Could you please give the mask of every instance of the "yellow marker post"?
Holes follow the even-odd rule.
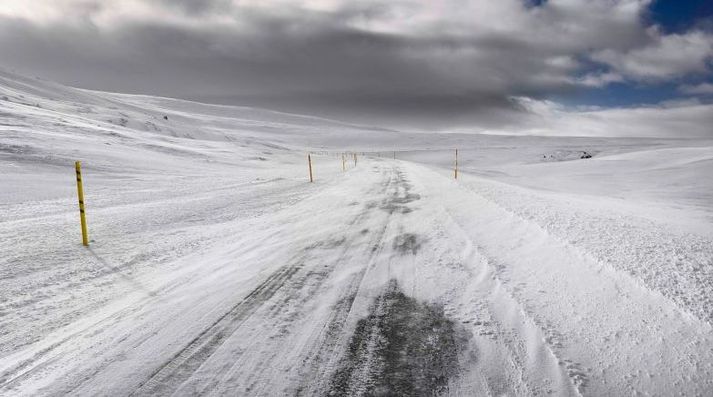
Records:
[[[89,244],[87,228],[85,212],[84,198],[82,181],[81,172],[81,161],[75,161],[75,166],[77,186],[78,198],[80,214],[80,219],[82,235],[82,244],[87,247]]]
[[[458,149],[455,149],[455,157],[454,172],[454,176],[456,180],[458,177]]]
[[[347,171],[346,170],[346,161],[345,156],[346,155],[342,154],[342,164],[343,172]]]
[[[313,181],[312,165],[311,158],[311,154],[308,154],[308,161],[309,173],[309,177],[311,184]]]

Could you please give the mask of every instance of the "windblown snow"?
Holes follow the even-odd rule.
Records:
[[[539,137],[409,133],[250,108],[208,105],[174,99],[84,91],[4,72],[0,73],[0,395],[461,395],[525,396],[538,395],[713,395],[713,140]],[[90,246],[81,246],[73,161],[82,160]],[[308,181],[307,154],[312,153],[315,183]],[[459,176],[453,179],[454,148],[459,148]]]

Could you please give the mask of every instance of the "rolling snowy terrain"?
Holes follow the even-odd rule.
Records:
[[[431,395],[713,395],[713,139],[591,138],[408,133],[257,109],[210,105],[165,98],[84,91],[0,71],[0,395]],[[73,161],[81,159],[91,246],[81,246]],[[460,178],[453,180],[453,148],[459,148]],[[315,182],[308,182],[307,155],[312,152]]]

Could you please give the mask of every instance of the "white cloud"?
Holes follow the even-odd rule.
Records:
[[[614,82],[623,82],[624,78],[621,74],[613,72],[601,72],[599,73],[590,73],[578,79],[577,78],[577,83],[585,86],[592,87],[602,87]]]
[[[713,123],[713,104],[703,104],[697,101],[671,101],[652,106],[643,106],[631,108],[572,110],[550,101],[541,101],[528,98],[513,98],[526,108],[530,115],[526,123],[514,127],[489,132],[523,135],[588,136],[687,138],[698,137],[713,138],[713,131],[710,127]]]
[[[697,85],[684,85],[679,87],[679,91],[685,94],[692,95],[713,95],[713,84],[709,83],[702,83]]]
[[[600,50],[592,54],[592,59],[610,66],[618,73],[635,80],[662,80],[680,77],[693,73],[703,73],[708,71],[707,63],[713,56],[713,35],[698,31],[681,34],[661,35],[656,29],[650,29],[649,33],[652,37],[652,43],[643,47],[633,48],[626,51],[619,51],[611,49]]]

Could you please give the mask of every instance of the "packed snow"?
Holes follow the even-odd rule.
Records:
[[[0,395],[435,395],[713,395],[713,139],[593,138],[411,133],[251,108],[210,105],[172,99],[81,90],[0,71]],[[73,161],[82,161],[90,245],[82,247]],[[307,154],[312,153],[315,183],[308,182]],[[454,149],[459,148],[459,179],[453,175]]]

